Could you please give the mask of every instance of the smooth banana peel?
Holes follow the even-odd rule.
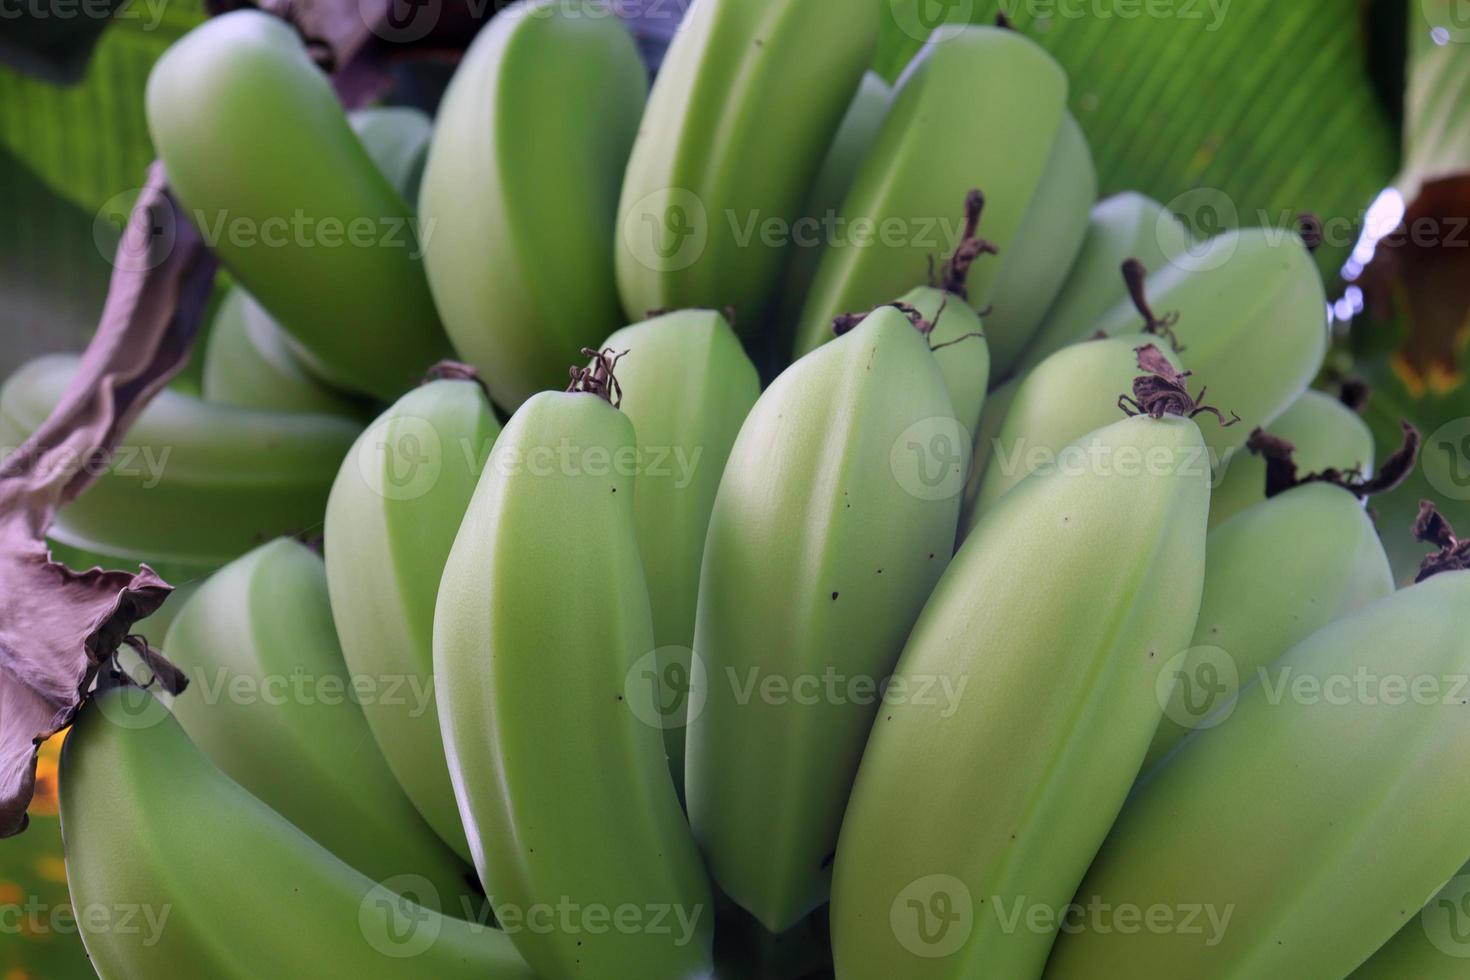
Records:
[[[999,431],[986,449],[987,463],[970,513],[971,527],[1003,497],[1038,470],[1048,470],[1060,464],[1062,452],[1088,434],[1116,421],[1118,415],[1117,394],[1127,391],[1138,372],[1138,348],[1151,345],[1177,368],[1181,359],[1161,340],[1146,333],[1101,339],[1065,348],[1052,356],[1019,382]]]
[[[957,542],[961,544],[979,518],[977,504],[980,486],[989,467],[1000,432],[1020,391],[1022,379],[1013,379],[995,388],[987,395],[975,433],[971,468],[966,482]]]
[[[324,380],[333,372],[285,330],[239,285],[228,287],[209,328],[199,342],[204,350],[200,393],[205,399],[239,407],[269,410],[337,413],[356,417],[363,414],[359,402]],[[373,107],[350,112],[347,119],[376,166],[406,201],[415,202],[433,123],[420,110],[402,107]]]
[[[411,204],[416,203],[435,123],[425,113],[416,108],[393,106],[364,108],[348,113],[348,121],[370,157],[391,185]]]
[[[1326,297],[1316,261],[1295,232],[1271,229],[1251,229],[1227,233],[1197,245],[1162,269],[1152,270],[1143,286],[1146,302],[1177,338],[1180,360],[1208,390],[1209,401],[1242,418],[1242,424],[1229,427],[1205,426],[1206,442],[1218,463],[1246,442],[1253,430],[1278,416],[1305,391],[1323,365],[1327,344]],[[1134,333],[1144,325],[1134,297],[1124,300],[1083,331],[1083,335]]]
[[[1088,234],[1090,211],[1096,201],[1098,181],[1088,141],[1071,113],[1065,114],[1041,178],[1015,237],[999,257],[1000,268],[988,306],[993,307],[985,318],[996,375],[1009,373],[1034,336],[1071,270]]]
[[[1295,460],[1304,472],[1318,472],[1332,468],[1351,475],[1367,476],[1372,473],[1375,462],[1374,437],[1363,419],[1339,399],[1315,390],[1307,390],[1283,414],[1267,425],[1270,434],[1289,442],[1296,449]],[[1232,454],[1224,464],[1212,497],[1211,528],[1266,500],[1266,462],[1257,455],[1243,449]]]
[[[241,282],[320,363],[328,379],[380,397],[395,397],[448,351],[420,259],[419,226],[412,207],[379,170],[350,125],[326,76],[316,67],[296,30],[279,17],[247,8],[209,19],[172,45],[151,69],[146,94],[147,124],[175,192],[210,247]]]
[[[1466,865],[1428,901],[1419,914],[1408,921],[1398,933],[1349,976],[1351,980],[1461,980],[1470,973],[1470,936],[1467,932],[1467,896],[1470,892],[1470,865]]]
[[[236,980],[289,976],[530,980],[533,976],[504,934],[483,923],[454,917],[463,911],[425,880],[411,875],[373,881],[331,854],[211,763],[191,742],[160,702],[136,687],[101,691],[82,713],[63,746],[60,773],[61,818],[71,899],[80,929],[92,965],[104,980],[142,980],[170,976]]]
[[[688,9],[655,81],[622,188],[617,231],[616,269],[624,310],[635,320],[650,310],[697,307],[734,310],[736,327],[744,332],[765,321],[774,301],[795,228],[851,101],[871,61],[883,17],[882,4],[853,4],[847,0],[700,0]]]
[[[334,414],[352,417],[361,415],[361,407],[354,399],[329,387],[312,373],[287,339],[288,335],[242,287],[229,288],[214,317],[204,355],[201,392],[206,401],[252,410]]]
[[[617,368],[624,395],[620,407],[634,425],[640,462],[633,495],[637,533],[650,596],[660,684],[660,719],[675,785],[683,796],[686,730],[700,570],[710,518],[722,474],[741,425],[761,392],[757,372],[727,320],[715,311],[691,310],[664,315],[620,330],[605,341],[603,348],[624,355]]]
[[[969,445],[954,418],[937,359],[904,312],[882,306],[845,335],[795,363],[766,390],[742,426],[716,496],[702,569],[694,648],[696,668],[708,678],[704,704],[690,710],[686,786],[689,819],[720,889],[774,933],[789,929],[828,898],[831,857],[852,779],[876,711],[878,684],[888,675],[918,611],[951,554]]]
[[[659,686],[650,603],[639,554],[634,507],[635,435],[630,420],[597,394],[583,391],[533,395],[507,423],[461,525],[441,583],[435,617],[434,658],[445,747],[463,823],[496,918],[536,924],[510,936],[539,977],[695,977],[709,974],[714,913],[709,882],[673,789],[658,721]],[[607,358],[598,362],[598,383],[608,383]]]
[[[1206,577],[1200,613],[1191,647],[1171,663],[1160,694],[1169,694],[1163,718],[1143,768],[1149,771],[1191,732],[1226,720],[1214,713],[1286,652],[1328,624],[1394,592],[1395,582],[1390,564],[1373,523],[1359,499],[1342,488],[1320,483],[1303,485],[1254,507],[1210,531],[1206,545]]]
[[[838,974],[849,978],[1038,976],[1066,905],[1126,797],[1162,712],[1154,686],[1166,660],[1187,646],[1202,592],[1209,478],[1199,426],[1182,418],[1122,420],[1087,436],[1079,445],[1096,464],[1030,479],[983,517],[930,597],[893,676],[888,698],[870,737],[838,844],[833,886],[832,933]]]
[[[1022,375],[1060,349],[1087,340],[1089,327],[1113,307],[1129,298],[1126,288],[1117,271],[1130,258],[1138,260],[1149,270],[1159,271],[1187,250],[1192,242],[1189,231],[1179,219],[1160,204],[1138,193],[1126,192],[1102,200],[1093,207],[1082,248],[1015,370]]]
[[[350,678],[335,635],[323,561],[300,542],[278,538],[211,575],[180,609],[163,642],[169,658],[192,680],[189,688],[169,702],[171,711],[195,745],[232,778],[334,854],[376,881],[409,874],[427,880],[447,902],[470,896],[466,867],[422,820],[375,746],[360,701],[406,699],[418,705],[427,695],[402,675],[374,676],[366,683]]]
[[[985,406],[992,366],[985,324],[962,297],[939,288],[926,286],[912,291],[899,299],[898,306],[915,310],[929,327],[928,337],[941,371],[955,417],[971,441],[979,426]]]
[[[1470,655],[1464,636],[1464,611],[1470,601],[1470,573],[1450,571],[1389,596],[1337,621],[1295,647],[1231,705],[1228,723],[1198,733],[1142,784],[1126,807],[1076,895],[1076,906],[1085,909],[1158,910],[1178,927],[1124,931],[1110,918],[1087,915],[1059,938],[1045,974],[1052,978],[1112,976],[1178,977],[1346,976],[1393,936],[1465,861],[1470,842],[1456,815],[1470,809],[1470,774],[1460,763],[1470,749],[1470,715],[1465,712]]]
[[[592,1],[530,0],[509,6],[476,38],[454,76],[441,107],[419,199],[420,217],[433,234],[426,241],[425,263],[439,311],[460,358],[476,367],[499,405],[512,411],[535,392],[566,386],[567,359],[625,323],[618,301],[612,255],[619,188],[647,97],[647,74],[630,34],[620,20]]]
[[[999,246],[1000,260],[976,263],[967,279],[970,304],[979,311],[989,306],[1002,277],[1027,274],[1006,264],[1063,127],[1068,86],[1064,71],[1042,48],[1015,31],[973,26],[940,28],[900,79],[893,103],[841,211],[844,239],[829,243],[802,316],[795,348],[799,356],[830,340],[830,324],[838,315],[875,308],[928,280],[931,258],[952,250],[961,230],[951,227],[956,205],[974,187],[986,194],[985,238]]]
[[[796,326],[843,204],[863,162],[876,139],[893,99],[893,87],[876,72],[868,71],[863,77],[830,146],[807,198],[803,222],[795,228],[786,270],[783,277],[776,319],[778,335],[776,343],[783,356],[787,355],[794,340]]]
[[[360,425],[341,416],[232,409],[165,389],[150,402],[126,435],[108,467],[87,491],[61,511],[49,532],[55,539],[75,548],[131,560],[208,568],[223,565],[269,538],[319,526],[335,470],[360,431]],[[46,420],[77,370],[80,359],[73,355],[50,355],[30,362],[8,378],[0,392],[0,435],[7,446],[17,447]]]
[[[392,677],[416,693],[414,697],[372,698],[362,708],[380,750],[407,795],[436,833],[465,860],[471,859],[443,749],[433,670],[433,618],[440,580],[461,521],[500,429],[482,388],[474,379],[432,381],[401,398],[360,437],[341,467],[327,504],[324,543],[331,608],[349,674],[370,683]]]

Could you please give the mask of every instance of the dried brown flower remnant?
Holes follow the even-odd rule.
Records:
[[[616,408],[620,408],[623,393],[615,373],[617,364],[629,351],[616,352],[609,348],[600,351],[592,348],[582,348],[581,353],[591,359],[591,363],[585,367],[573,366],[570,370],[571,382],[566,390],[570,393],[580,392],[597,395],[607,401]]]
[[[985,205],[985,195],[977,188],[968,192],[965,203],[966,224],[964,233],[953,254],[943,267],[939,279],[934,285],[965,300],[969,299],[967,283],[970,271],[975,262],[983,255],[999,255],[999,247],[979,236],[979,228]]]
[[[150,399],[186,361],[215,276],[216,263],[167,191],[161,166],[155,164],[124,232],[120,255],[148,258],[117,263],[96,336],[58,406],[24,446],[0,465],[0,706],[0,838],[24,831],[34,787],[39,744],[71,723],[99,671],[125,642],[137,649],[165,689],[182,690],[183,676],[129,635],[133,623],[158,609],[172,589],[146,565],[134,573],[96,568],[78,573],[51,559],[44,538],[56,511],[86,490],[99,468],[67,466],[65,460],[106,458]],[[177,229],[172,239],[154,233],[165,226]]]
[[[1263,458],[1266,464],[1266,495],[1268,499],[1307,483],[1325,483],[1340,487],[1366,502],[1370,497],[1391,491],[1403,483],[1415,467],[1420,446],[1420,433],[1406,421],[1401,423],[1405,439],[1400,448],[1384,462],[1375,476],[1365,479],[1360,472],[1347,472],[1334,468],[1304,475],[1300,475],[1294,458],[1295,447],[1288,441],[1259,428],[1253,432],[1246,445],[1249,451]]]
[[[1234,414],[1228,420],[1220,409],[1202,403],[1208,390],[1202,388],[1198,396],[1191,395],[1186,384],[1191,372],[1179,372],[1156,346],[1146,345],[1136,349],[1139,367],[1146,373],[1133,381],[1133,396],[1121,395],[1118,404],[1127,416],[1147,415],[1158,420],[1170,414],[1192,419],[1202,414],[1213,414],[1224,428],[1230,427],[1240,422],[1239,416]]]
[[[1470,569],[1470,541],[1462,541],[1458,538],[1448,520],[1441,515],[1432,501],[1423,500],[1413,528],[1415,539],[1436,546],[1440,549],[1437,553],[1426,556],[1422,563],[1416,582],[1421,582],[1436,575],[1446,572]]]
[[[1181,316],[1176,312],[1166,314],[1161,317],[1155,314],[1147,297],[1146,286],[1148,271],[1144,264],[1136,258],[1130,258],[1123,263],[1122,272],[1131,300],[1145,321],[1143,333],[1156,336],[1167,342],[1175,353],[1182,353],[1186,349],[1180,344],[1174,329]]]

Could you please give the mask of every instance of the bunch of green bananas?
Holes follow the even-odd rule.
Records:
[[[1198,242],[1166,207],[1131,192],[1103,200],[1061,66],[1007,25],[939,28],[893,87],[866,72],[889,5],[875,0],[697,0],[650,89],[631,34],[597,0],[522,0],[494,17],[460,62],[436,119],[397,109],[345,114],[295,31],[256,9],[220,15],[177,42],[149,81],[148,120],[176,192],[227,268],[196,394],[167,390],[144,412],[110,467],[53,528],[59,543],[104,557],[171,563],[196,579],[142,632],[191,678],[180,695],[153,695],[145,659],[117,656],[67,741],[59,781],[70,887],[101,977],[790,978],[1465,976],[1469,789],[1457,755],[1470,747],[1470,549],[1428,508],[1416,531],[1440,547],[1419,584],[1398,591],[1366,499],[1412,467],[1412,442],[1375,476],[1372,439],[1349,406],[1312,389],[1328,343],[1323,282],[1296,230],[1238,229]],[[76,360],[50,357],[19,371],[0,392],[0,432],[19,444],[62,399]],[[293,230],[278,246],[240,234],[283,221]],[[327,243],[330,222],[380,233]]]

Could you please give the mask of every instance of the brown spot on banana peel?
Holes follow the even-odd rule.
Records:
[[[1145,373],[1134,380],[1132,397],[1125,394],[1119,397],[1118,406],[1129,417],[1144,415],[1157,419],[1172,415],[1193,419],[1202,414],[1214,414],[1222,427],[1228,428],[1242,421],[1236,412],[1228,419],[1220,409],[1204,403],[1208,388],[1202,388],[1197,397],[1190,394],[1186,382],[1193,372],[1179,372],[1155,345],[1145,345],[1135,349],[1139,367]]]
[[[1470,569],[1470,541],[1460,541],[1448,520],[1438,513],[1436,506],[1432,501],[1422,500],[1413,528],[1414,539],[1438,547],[1439,551],[1424,558],[1416,579],[1416,583],[1448,571],[1458,571]]]

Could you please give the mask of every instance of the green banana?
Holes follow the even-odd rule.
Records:
[[[989,303],[994,309],[985,317],[997,376],[1008,374],[1025,350],[1063,286],[1087,236],[1091,209],[1096,200],[1098,182],[1090,148],[1080,127],[1071,113],[1065,113],[1048,161],[1021,224],[1008,248],[1000,254],[1000,271]]]
[[[763,321],[775,296],[794,231],[815,181],[872,56],[882,20],[882,4],[840,0],[700,0],[687,11],[654,84],[622,188],[617,232],[616,269],[624,310],[634,319],[653,309],[700,307],[733,310],[741,330]]]
[[[405,389],[448,350],[419,257],[418,231],[411,206],[379,170],[352,129],[325,75],[314,65],[298,33],[282,19],[254,10],[237,10],[204,22],[170,47],[152,68],[146,91],[147,124],[172,186],[207,243],[243,284],[328,371],[327,381],[389,398]]]
[[[438,897],[428,883],[410,876],[375,882],[332,855],[218,769],[193,745],[159,702],[137,688],[113,688],[100,692],[81,715],[63,747],[60,771],[61,818],[72,901],[92,965],[104,980],[138,980],[168,976],[237,980],[287,976],[531,980],[532,975],[503,933],[488,926],[440,914]]]
[[[1016,276],[1032,282],[1033,272],[1016,267],[1012,253],[1064,126],[1068,85],[1064,71],[1044,50],[1017,32],[996,27],[941,27],[904,74],[878,137],[861,168],[839,216],[847,240],[831,242],[824,255],[799,327],[796,352],[808,352],[830,339],[830,323],[840,314],[873,308],[926,281],[932,256],[952,248],[958,235],[946,236],[945,223],[969,189],[979,187],[987,197],[985,237],[1000,247],[1000,261],[977,263],[968,276],[969,300],[977,310],[989,306],[1000,282]],[[1010,351],[1014,340],[997,336],[993,328],[986,331],[992,350]]]
[[[433,130],[433,123],[423,111],[409,107],[370,107],[348,113],[348,121],[370,157],[388,182],[412,205],[417,200]]]
[[[863,77],[831,144],[807,198],[803,221],[794,226],[792,246],[783,280],[776,321],[781,335],[779,348],[783,355],[789,351],[801,313],[829,240],[835,236],[834,223],[865,159],[875,141],[893,98],[893,87],[874,71],[868,71]]]
[[[163,642],[169,658],[192,679],[190,687],[170,702],[172,712],[194,743],[232,778],[341,859],[377,881],[405,873],[424,877],[444,896],[466,895],[466,868],[428,828],[400,789],[374,744],[360,705],[364,699],[407,700],[419,705],[426,694],[401,674],[372,676],[368,685],[348,676],[333,627],[323,561],[298,541],[279,539],[244,556],[213,575],[180,609]]]
[[[1295,459],[1304,472],[1317,472],[1331,468],[1366,476],[1373,471],[1375,459],[1373,435],[1361,417],[1339,399],[1314,390],[1304,392],[1285,412],[1268,425],[1270,434],[1290,442],[1297,450]],[[1263,459],[1242,449],[1233,454],[1225,463],[1213,494],[1210,519],[1212,528],[1266,499],[1266,465]]]
[[[621,408],[634,425],[640,462],[634,493],[635,519],[651,604],[660,683],[660,719],[675,785],[683,796],[686,727],[700,570],[709,521],[720,479],[741,425],[761,392],[757,372],[727,321],[714,311],[693,310],[664,315],[616,332],[602,346],[627,356],[619,365],[619,379],[626,392]]]
[[[1191,240],[1187,227],[1160,204],[1138,193],[1126,192],[1102,200],[1093,208],[1082,249],[1016,368],[1018,374],[1024,374],[1058,350],[1086,339],[1089,326],[1128,296],[1125,285],[1117,271],[1128,258],[1138,259],[1149,270],[1161,269],[1188,250]]]
[[[82,496],[62,510],[49,533],[72,547],[129,559],[214,567],[235,558],[266,538],[319,524],[335,470],[361,427],[341,416],[252,411],[214,404],[165,389],[150,402],[127,434],[109,467]],[[14,447],[40,426],[59,402],[80,361],[75,355],[50,355],[30,362],[10,377],[0,391],[0,437]]]
[[[427,233],[425,263],[436,302],[460,358],[476,366],[499,405],[512,410],[535,392],[565,385],[568,354],[593,343],[622,324],[611,255],[619,186],[647,96],[647,74],[631,37],[621,22],[592,0],[532,0],[508,6],[475,40],[455,74],[441,107],[419,199],[419,211]]]
[[[1430,900],[1418,915],[1408,921],[1398,933],[1349,976],[1352,980],[1461,980],[1470,974],[1470,945],[1466,933],[1470,888],[1470,865],[1466,865]]]
[[[1229,723],[1198,733],[1140,786],[1121,815],[1074,899],[1082,915],[1056,942],[1047,977],[1333,977],[1344,977],[1387,941],[1464,862],[1470,844],[1460,815],[1470,810],[1470,773],[1462,763],[1470,747],[1465,679],[1470,673],[1470,647],[1465,642],[1466,609],[1470,607],[1470,573],[1449,571],[1389,596],[1325,628],[1294,648],[1260,681],[1235,700]],[[1120,929],[1108,910],[1160,910],[1176,928]]]
[[[323,412],[359,416],[362,410],[355,400],[320,380],[332,372],[287,332],[239,285],[228,288],[203,339],[202,396],[209,400],[238,407],[300,412]],[[395,108],[366,108],[348,114],[348,120],[375,165],[407,201],[415,200],[433,124],[419,109]]]
[[[978,519],[977,502],[980,485],[991,462],[992,455],[1005,422],[1020,390],[1023,379],[1018,378],[1009,381],[989,392],[984,403],[979,423],[975,431],[972,462],[964,493],[958,539],[960,544]]]
[[[1154,683],[1165,661],[1188,642],[1202,590],[1209,468],[1197,464],[1204,445],[1198,425],[1180,418],[1140,416],[1099,429],[1079,444],[1098,467],[1059,471],[1026,482],[981,520],[932,595],[906,646],[889,690],[909,693],[890,700],[869,741],[839,840],[833,885],[832,930],[838,975],[848,977],[1019,977],[1039,975],[1057,926],[1055,913],[1067,903],[1128,793],[1161,714]],[[1140,465],[1163,454],[1169,466]]]
[[[201,394],[209,401],[238,408],[301,413],[319,413],[356,416],[361,408],[349,397],[328,387],[310,372],[273,318],[240,286],[230,287],[216,312],[204,356]]]
[[[1177,655],[1161,688],[1168,705],[1144,766],[1147,771],[1194,729],[1225,720],[1213,712],[1295,645],[1326,625],[1394,591],[1394,577],[1379,537],[1361,502],[1352,493],[1328,484],[1305,484],[1267,501],[1210,531],[1206,545],[1206,577],[1200,614],[1190,649]]]
[[[1088,434],[1109,424],[1117,418],[1117,395],[1126,391],[1139,372],[1137,349],[1151,345],[1178,368],[1180,359],[1158,338],[1143,334],[1105,338],[1069,347],[1057,352],[1019,382],[999,431],[985,451],[988,461],[970,512],[970,528],[996,505],[1001,498],[1037,470],[1047,470],[1063,464],[1062,452]]]
[[[474,380],[436,380],[404,396],[372,425],[348,454],[333,486],[326,510],[325,539],[326,572],[332,611],[347,668],[355,678],[407,678],[421,694],[418,698],[372,699],[362,703],[367,722],[396,778],[428,824],[467,861],[470,853],[455,800],[441,738],[439,715],[434,699],[432,639],[434,607],[445,562],[499,428],[483,390]]]
[[[877,687],[892,667],[913,620],[951,555],[969,440],[956,423],[936,358],[906,314],[883,306],[845,335],[789,367],[760,398],[741,430],[716,496],[702,568],[694,650],[709,683],[702,710],[690,709],[686,787],[690,821],[721,890],[775,933],[784,932],[827,899],[831,855],[856,765],[878,706]]]
[[[580,379],[578,392],[535,394],[508,421],[469,506],[446,566],[435,613],[434,661],[445,746],[460,810],[479,872],[499,922],[523,921],[535,927],[510,933],[517,948],[540,977],[691,977],[709,974],[714,910],[707,877],[679,806],[657,724],[659,684],[650,659],[655,652],[650,605],[636,537],[634,486],[637,452],[632,423],[594,391],[613,393],[607,358]]]
[[[1324,363],[1327,342],[1326,297],[1317,263],[1296,233],[1269,229],[1252,229],[1227,233],[1192,248],[1187,255],[1152,273],[1140,290],[1177,339],[1181,361],[1208,389],[1210,402],[1240,416],[1244,423],[1227,428],[1206,426],[1206,441],[1217,463],[1245,443],[1253,429],[1278,416],[1305,391]],[[1112,335],[1138,331],[1140,297],[1125,299],[1080,333],[1084,337],[1100,331]]]
[[[969,440],[977,430],[985,407],[992,366],[986,335],[986,325],[962,297],[936,287],[921,287],[901,297],[897,305],[916,310],[924,322],[930,325],[929,339],[950,397],[953,413]]]

